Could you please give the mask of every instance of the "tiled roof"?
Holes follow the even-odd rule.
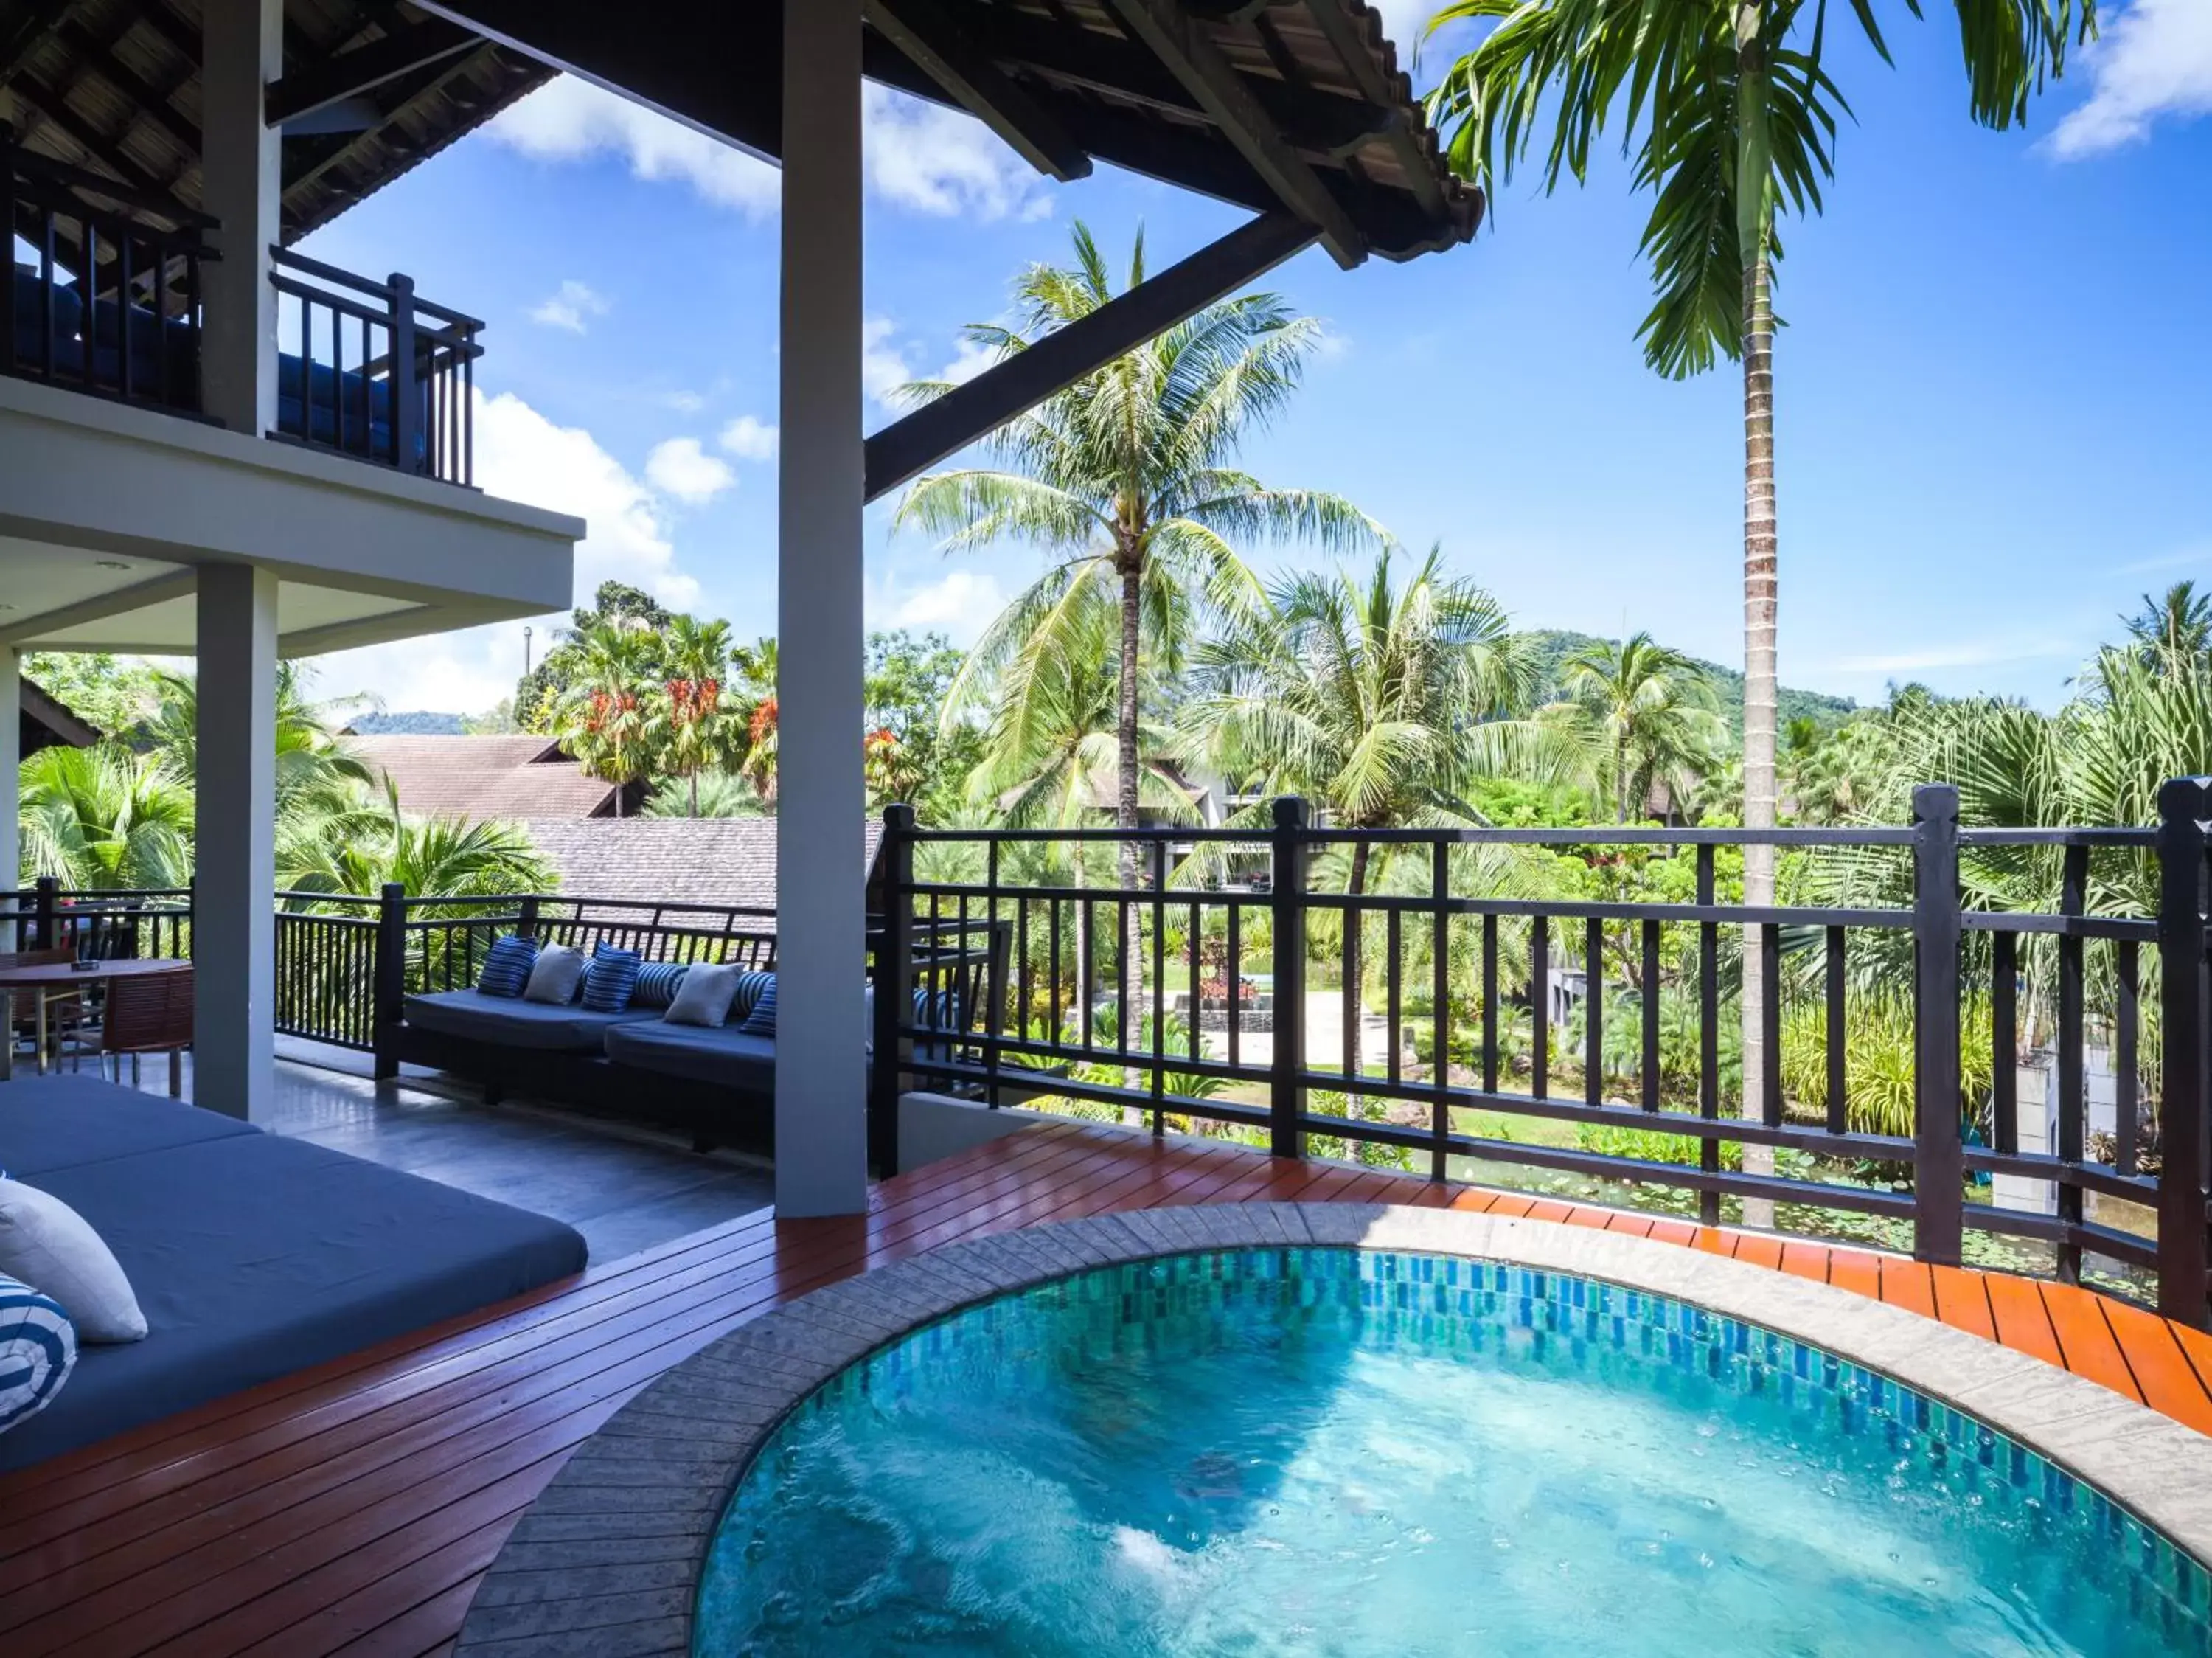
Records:
[[[463,736],[383,735],[346,738],[348,750],[398,787],[402,810],[412,817],[463,817],[470,820],[580,819],[612,814],[613,789],[605,782],[588,777],[543,735]]]
[[[772,907],[776,900],[776,820],[767,817],[717,819],[531,820],[522,825],[539,850],[558,869],[564,894],[642,901]],[[867,823],[865,864],[872,866],[882,830],[879,821]]]

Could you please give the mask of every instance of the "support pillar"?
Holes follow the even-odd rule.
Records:
[[[783,1218],[861,1213],[866,1209],[865,791],[862,767],[864,413],[861,376],[861,0],[784,0],[784,198],[781,249],[779,505],[778,1061],[776,1070],[776,1210]]]
[[[222,256],[203,270],[202,402],[205,412],[234,430],[261,437],[276,425],[278,356],[276,297],[270,283],[270,248],[281,236],[281,134],[264,119],[264,87],[283,72],[283,0],[207,0],[203,16],[203,192],[204,209],[222,222],[210,238]]]
[[[251,1121],[264,1119],[274,1103],[274,845],[277,579],[273,572],[250,566],[210,564],[198,570],[198,631],[196,865],[192,951],[195,962],[194,1095],[196,1104]]]
[[[11,952],[21,947],[17,942],[14,893],[22,886],[20,875],[20,842],[21,686],[21,658],[13,647],[0,645],[0,952]]]

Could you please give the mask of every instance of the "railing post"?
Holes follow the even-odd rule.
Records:
[[[2206,893],[2207,818],[2212,818],[2212,777],[2171,779],[2160,789],[2157,853],[2160,863],[2159,943],[2160,970],[2161,1100],[2160,1119],[2161,1162],[2158,1203],[2159,1312],[2171,1320],[2202,1329],[2207,1326],[2206,1126],[2208,1087],[2212,1087],[2207,1070],[2208,983]]]
[[[406,893],[402,884],[387,882],[380,889],[372,960],[372,1045],[374,1077],[381,1082],[398,1076],[399,1060],[391,1050],[390,1034],[403,1021],[405,992]]]
[[[43,950],[54,948],[57,932],[57,911],[59,883],[58,878],[48,875],[36,878],[34,900],[36,948]]]
[[[538,927],[538,899],[535,894],[523,897],[519,904],[516,935],[527,939],[535,937]]]
[[[418,403],[415,288],[411,277],[394,272],[386,279],[390,292],[389,328],[391,345],[392,430],[396,468],[412,474],[425,470],[417,455],[421,411]]]
[[[1274,997],[1271,1092],[1270,1152],[1273,1156],[1298,1157],[1304,1155],[1304,1091],[1300,1080],[1305,1066],[1304,990],[1308,805],[1298,796],[1285,796],[1274,801],[1271,918]]]
[[[884,808],[880,858],[883,873],[884,910],[880,927],[875,935],[872,1052],[869,1070],[867,1132],[869,1161],[881,1179],[897,1173],[900,1099],[907,1086],[910,1042],[902,1028],[912,1021],[913,941],[912,904],[914,810],[908,803],[892,803]],[[994,1045],[990,1063],[994,1073],[1000,1061]]]
[[[1954,1266],[1962,1259],[1964,1164],[1960,1119],[1960,911],[1958,886],[1958,791],[1948,784],[1923,784],[1913,792],[1915,988],[1915,1259]]]

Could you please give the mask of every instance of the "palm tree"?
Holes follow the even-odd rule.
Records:
[[[103,744],[89,748],[48,747],[21,764],[21,879],[53,878],[69,889],[100,890],[179,888],[191,881],[194,798],[191,784],[162,755],[134,753],[117,745]]]
[[[730,665],[729,624],[722,620],[702,621],[686,613],[672,617],[663,643],[665,735],[665,748],[669,771],[689,781],[692,817],[698,815],[698,777],[702,771],[723,760],[729,722],[722,701]]]
[[[606,622],[592,629],[580,638],[582,658],[576,678],[562,699],[556,725],[563,745],[589,775],[617,785],[616,814],[623,815],[623,789],[650,771],[653,726],[648,677],[655,666],[657,639],[641,629]]]
[[[688,795],[658,787],[639,808],[640,817],[720,819],[769,816],[771,808],[752,781],[741,772],[714,768],[690,777]]]
[[[1574,655],[1564,665],[1562,685],[1572,708],[1594,728],[1592,735],[1604,753],[1617,823],[1626,824],[1633,808],[1640,815],[1655,783],[1664,782],[1678,802],[1710,759],[1718,724],[1704,669],[1686,655],[1656,643],[1648,632],[1638,632],[1623,644],[1598,643]]]
[[[2172,586],[2162,596],[2142,595],[2142,611],[2125,622],[2130,633],[2137,642],[2147,661],[2212,658],[2212,594],[2198,594],[2194,582],[2185,580]]]
[[[1116,824],[1138,826],[1144,769],[1141,688],[1144,658],[1172,674],[1204,615],[1245,616],[1260,606],[1260,587],[1234,548],[1237,540],[1309,541],[1340,550],[1382,544],[1383,532],[1348,502],[1327,492],[1271,489],[1231,464],[1240,444],[1287,404],[1321,336],[1315,320],[1295,316],[1276,295],[1255,294],[1218,303],[1073,384],[984,441],[993,467],[952,470],[917,479],[901,503],[893,522],[941,536],[948,551],[970,550],[1013,539],[1035,544],[1053,563],[984,634],[965,671],[994,675],[1039,638],[1063,655],[1088,622],[1094,592],[1110,594],[1117,603]],[[968,339],[1001,361],[1110,303],[1116,292],[1105,258],[1087,228],[1077,223],[1073,266],[1033,265],[1015,284],[1016,324],[969,326]],[[950,392],[949,382],[920,382],[907,389],[917,403]],[[1128,288],[1145,279],[1142,234],[1129,261]],[[1123,847],[1124,883],[1134,885],[1134,846]]]
[[[1545,189],[1585,179],[1593,143],[1611,120],[1622,130],[1638,185],[1656,198],[1641,243],[1652,265],[1656,300],[1638,330],[1649,366],[1677,379],[1708,369],[1723,354],[1741,362],[1745,431],[1745,684],[1743,823],[1752,829],[1771,827],[1776,809],[1778,526],[1774,475],[1772,275],[1782,250],[1775,224],[1780,212],[1818,213],[1832,173],[1832,137],[1850,106],[1824,66],[1826,0],[1450,0],[1432,16],[1424,36],[1455,22],[1497,20],[1494,30],[1449,68],[1431,99],[1455,169],[1489,187],[1505,181],[1543,131]],[[2069,45],[2094,31],[2095,1],[2047,0],[1992,0],[1959,7],[1972,119],[1998,131],[2025,121],[2030,94],[2063,71]],[[1745,1076],[1761,1075],[1763,1013],[1756,975],[1749,975],[1741,997]],[[1773,903],[1774,851],[1757,845],[1745,849],[1745,903]],[[1877,54],[1889,58],[1873,0],[1852,0],[1851,13]]]
[[[741,735],[740,771],[762,801],[772,807],[775,796],[778,720],[778,644],[774,637],[762,637],[752,645],[738,647],[732,654],[736,703],[732,716]]]
[[[279,875],[281,884],[294,891],[338,894],[376,893],[386,883],[398,883],[411,896],[511,898],[514,893],[545,892],[557,883],[557,872],[518,825],[444,817],[420,820],[403,816],[398,792],[387,784],[380,809],[374,812],[374,831],[320,842],[321,856],[306,855],[313,843],[302,842],[299,863]]]
[[[275,708],[276,821],[311,817],[357,800],[359,791],[373,784],[371,771],[331,730],[331,710],[356,699],[319,705],[307,699],[306,680],[296,663],[279,663]],[[148,727],[149,741],[188,783],[197,776],[197,682],[190,676],[162,669],[155,674],[158,701]]]

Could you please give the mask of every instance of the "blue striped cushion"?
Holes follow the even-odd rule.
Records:
[[[672,1004],[688,968],[688,963],[647,963],[641,966],[630,1003],[635,1008],[664,1009]]]
[[[582,979],[581,1003],[586,1010],[607,1014],[621,1013],[629,1009],[640,972],[642,959],[636,950],[613,948],[603,944],[597,945]]]
[[[494,942],[486,954],[477,985],[479,994],[505,999],[518,999],[522,994],[539,949],[537,940],[510,934],[502,936]]]
[[[758,972],[740,975],[738,996],[732,1010],[750,1001],[749,1009],[740,1027],[743,1033],[773,1037],[776,1033],[776,975],[772,972]]]
[[[65,1311],[55,1301],[12,1278],[0,1275],[0,1433],[36,1414],[57,1394],[73,1368],[76,1356],[76,1332]]]

